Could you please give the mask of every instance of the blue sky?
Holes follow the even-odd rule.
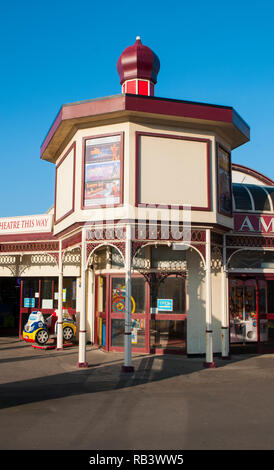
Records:
[[[1,4],[0,51],[1,66],[0,83],[0,150],[1,164],[0,217],[40,213],[44,212],[53,204],[54,192],[54,165],[40,160],[40,146],[61,105],[65,103],[116,94],[121,91],[116,65],[119,56],[126,47],[134,43],[137,35],[141,36],[142,42],[152,48],[160,58],[161,66],[155,91],[156,96],[233,106],[251,128],[251,142],[232,152],[232,161],[249,166],[274,179],[274,54],[274,1],[231,1],[227,2],[213,1],[139,1],[133,4],[110,1],[101,2],[90,0],[21,1],[15,0]]]

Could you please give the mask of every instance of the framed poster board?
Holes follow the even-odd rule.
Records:
[[[122,189],[123,145],[123,133],[99,136],[84,139],[84,157],[83,180],[84,184],[83,191],[83,208],[89,208],[95,206],[101,206],[118,205],[122,203]]]
[[[231,167],[231,157],[229,152],[224,149],[219,145],[217,145],[217,161],[218,193],[218,211],[222,214],[228,216],[232,216],[232,190]]]

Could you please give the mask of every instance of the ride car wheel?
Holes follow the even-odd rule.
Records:
[[[49,338],[49,336],[48,332],[44,329],[38,331],[35,338],[36,342],[40,345],[42,345],[46,344]]]
[[[70,327],[65,327],[63,330],[63,336],[64,340],[71,340],[74,334],[73,331],[74,330]]]

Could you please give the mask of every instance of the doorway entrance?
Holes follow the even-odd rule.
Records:
[[[20,303],[20,278],[11,277],[9,278],[0,278],[0,332],[1,336],[5,336],[9,335],[14,336],[18,334],[19,323]]]
[[[274,294],[273,296],[274,281],[266,278],[261,275],[251,276],[241,275],[236,277],[230,278],[229,282],[230,326],[230,348],[232,352],[240,352],[261,353],[274,352]]]
[[[161,277],[153,276],[149,279],[135,273],[131,279],[132,283],[131,292],[131,339],[133,352],[148,353],[173,353],[186,354],[186,281],[184,277],[174,274]],[[95,343],[108,351],[124,351],[125,310],[125,279],[124,274],[118,274],[111,274],[97,275],[95,279]]]

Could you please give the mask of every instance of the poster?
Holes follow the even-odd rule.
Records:
[[[230,154],[219,147],[218,152],[218,189],[219,211],[221,213],[230,216],[232,212],[232,202],[231,185],[231,181]]]
[[[121,135],[114,135],[112,136],[93,138],[86,140],[85,147],[85,170],[84,193],[84,206],[103,205],[111,205],[120,203],[121,191],[120,185],[121,177],[121,160],[120,156],[121,148]]]

